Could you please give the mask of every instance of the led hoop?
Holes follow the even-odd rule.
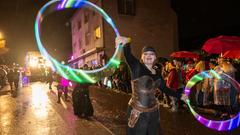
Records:
[[[54,58],[50,55],[48,53],[45,48],[44,48],[40,38],[40,25],[43,19],[43,14],[46,9],[50,6],[54,4],[58,4],[57,5],[54,11],[61,10],[69,8],[79,8],[83,6],[83,5],[99,13],[111,26],[114,30],[116,36],[120,36],[119,32],[111,18],[105,13],[103,9],[102,9],[96,5],[88,1],[84,0],[51,0],[42,7],[39,11],[36,18],[34,28],[35,32],[35,36],[38,47],[42,55],[51,62],[54,67],[64,78],[75,81],[81,83],[85,83],[87,82],[94,83],[97,81],[87,74],[91,74],[96,73],[105,69],[111,66],[115,65],[115,66],[120,64],[120,62],[118,56],[122,49],[122,48],[119,44],[115,51],[112,57],[106,65],[98,69],[92,70],[88,70],[74,69],[66,65],[64,65],[60,63]]]
[[[238,127],[240,123],[240,112],[233,118],[228,120],[222,121],[216,121],[207,119],[201,116],[197,113],[194,110],[191,106],[190,103],[189,96],[191,88],[198,82],[203,80],[205,78],[212,78],[212,76],[216,77],[218,79],[222,79],[222,77],[229,79],[230,79],[231,84],[239,91],[240,91],[240,86],[237,81],[236,81],[229,76],[223,73],[222,72],[221,77],[213,70],[208,70],[210,71],[205,71],[198,74],[192,77],[188,82],[185,88],[184,93],[185,94],[188,96],[186,100],[186,102],[192,113],[197,120],[205,126],[212,129],[220,131],[225,131],[232,130]],[[212,75],[211,77],[209,74],[209,73]]]

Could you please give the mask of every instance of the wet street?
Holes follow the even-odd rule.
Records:
[[[63,101],[59,105],[57,102],[57,97],[54,91],[49,91],[47,84],[38,83],[34,83],[29,86],[19,89],[18,92],[11,95],[9,89],[11,88],[6,87],[0,91],[0,135],[52,135],[56,134],[61,135],[111,135],[111,132],[104,128],[99,122],[93,120],[87,121],[89,120],[80,119],[73,115],[72,107],[71,102],[67,102]]]
[[[57,103],[57,97],[55,87],[53,91],[50,91],[47,84],[36,82],[27,87],[20,88],[17,93],[11,94],[8,86],[1,90],[0,91],[0,135],[73,135],[126,135],[126,122],[127,124],[126,113],[127,103],[130,96],[129,94],[121,93],[111,90],[102,89],[96,86],[92,86],[90,90],[90,94],[94,109],[94,117],[89,120],[81,119],[77,117],[73,114],[72,102],[61,101],[61,105]],[[176,113],[171,113],[167,108],[160,107],[161,126],[165,135],[240,135],[240,128],[236,129],[230,132],[218,132],[207,128],[203,126],[194,119],[191,113],[187,110]]]

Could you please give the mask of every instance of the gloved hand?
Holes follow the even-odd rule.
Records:
[[[188,97],[188,95],[186,94],[182,94],[181,96],[181,100],[183,100],[186,104]]]
[[[127,37],[120,36],[116,37],[115,41],[116,45],[116,48],[118,45],[122,45],[123,46],[129,43],[131,43],[131,38]]]
[[[153,65],[153,69],[161,71],[163,66],[162,64],[157,62],[158,61],[154,61]]]

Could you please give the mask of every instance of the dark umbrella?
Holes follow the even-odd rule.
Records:
[[[203,46],[202,49],[207,52],[211,54],[218,54],[223,53],[227,51],[237,49],[239,50],[240,48],[240,37],[236,36],[219,36],[215,38],[212,38],[206,41]]]

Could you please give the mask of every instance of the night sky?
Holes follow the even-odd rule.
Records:
[[[178,16],[179,34],[179,46],[181,50],[190,50],[199,49],[205,41],[209,38],[221,35],[236,35],[240,36],[240,7],[238,0],[171,0],[172,7],[176,12]],[[34,31],[33,27],[35,18],[38,11],[48,0],[0,0],[0,31],[4,33],[7,41],[7,47],[11,49],[7,56],[9,60],[22,64],[27,51],[37,50],[36,43],[34,37]],[[42,26],[42,37],[44,45],[51,54],[59,60],[64,60],[71,56],[71,43],[70,26],[68,25],[68,21],[74,11],[66,11],[58,12],[47,16],[44,20]]]
[[[179,43],[180,49],[185,50],[190,49],[200,49],[203,44],[207,39],[215,37],[221,35],[229,35],[240,36],[240,7],[239,9],[240,4],[240,0],[172,0],[172,7],[178,15],[179,33]]]
[[[25,55],[27,51],[34,51],[38,50],[35,40],[34,33],[34,26],[35,18],[39,9],[49,0],[0,0],[0,19],[1,17],[0,26],[0,30],[4,35],[7,42],[6,46],[10,49],[9,53],[4,56],[9,61],[18,63],[23,64]],[[73,11],[64,11],[60,12],[53,13],[45,17],[41,27],[42,27],[42,40],[49,53],[55,57],[60,61],[65,60],[70,55],[71,51],[71,43],[70,26],[68,25],[68,21],[71,16]]]

